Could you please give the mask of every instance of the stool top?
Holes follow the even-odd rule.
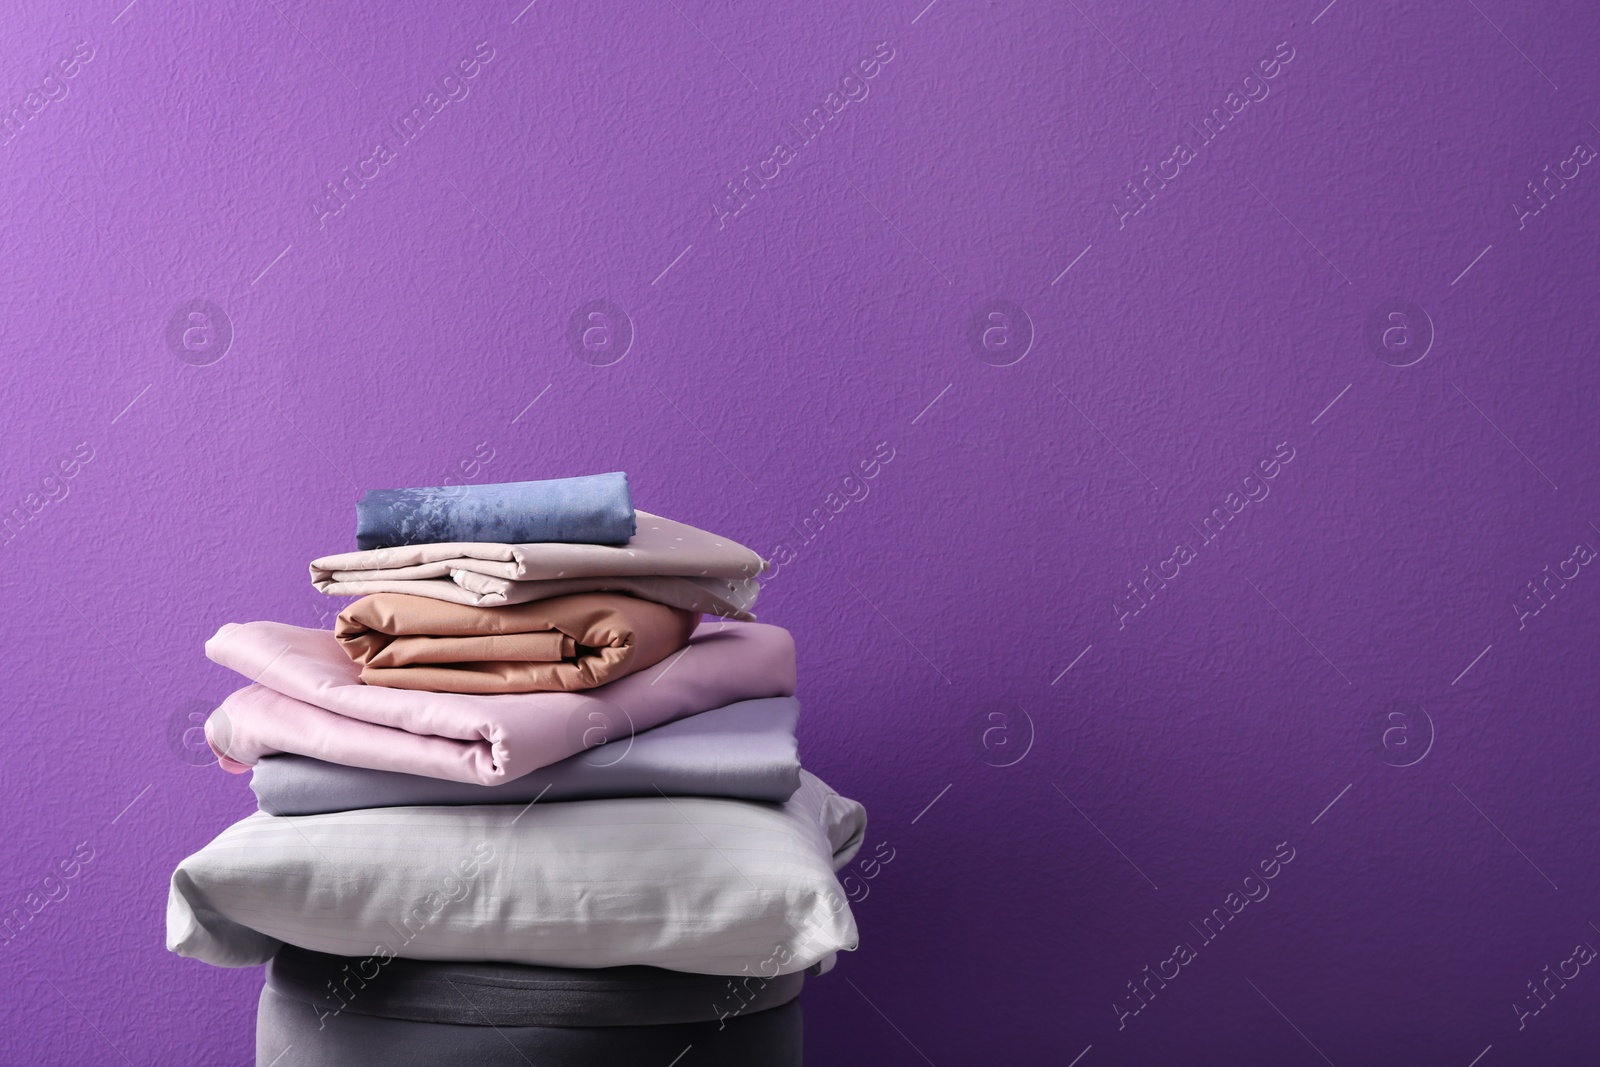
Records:
[[[804,972],[768,978],[694,974],[643,966],[579,969],[534,966],[497,962],[447,962],[375,957],[349,958],[312,951],[285,944],[267,967],[266,984],[280,995],[306,1003],[318,1012],[349,1013],[415,1021],[484,1026],[637,1026],[709,1021],[746,1015],[786,1004],[800,995]]]

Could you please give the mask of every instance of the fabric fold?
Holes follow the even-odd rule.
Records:
[[[387,592],[421,596],[463,605],[488,607],[525,603],[585,592],[608,592],[624,594],[688,611],[746,621],[756,618],[750,610],[760,590],[756,579],[715,579],[679,576],[598,576],[547,580],[515,581],[455,569],[443,578],[335,581],[331,579],[314,582],[315,589],[328,595],[358,597]]]
[[[549,542],[623,544],[635,533],[635,515],[625,472],[580,477],[482,485],[468,485],[368,490],[357,504],[357,544],[362,550],[440,542]]]
[[[702,624],[682,651],[645,670],[585,692],[465,694],[366,686],[332,632],[269,622],[224,625],[205,647],[208,658],[257,682],[230,695],[206,722],[206,735],[224,768],[239,773],[268,754],[293,753],[348,765],[482,784],[499,784],[582,751],[682,717],[747,699],[793,695],[795,687],[794,643],[787,631],[767,624],[728,622]]]
[[[791,697],[777,697],[743,701],[676,720],[626,737],[616,738],[501,785],[483,785],[342,765],[290,754],[266,756],[254,764],[250,783],[262,811],[277,815],[302,815],[371,808],[411,806],[458,806],[493,803],[524,803],[666,795],[720,797],[782,803],[799,787],[800,766],[795,731],[800,705]]]
[[[359,678],[367,684],[394,688],[477,694],[586,690],[653,666],[684,647],[700,618],[697,614],[618,594],[579,594],[514,606],[486,608],[457,605],[430,598],[382,592],[361,599],[340,611],[333,632],[350,659],[361,668]]]
[[[313,584],[448,578],[457,570],[512,581],[526,581],[605,576],[672,576],[731,579],[753,578],[765,569],[766,564],[757,553],[727,538],[641,511],[637,512],[638,530],[625,544],[512,543],[470,542],[416,544],[324,556],[310,563]]]

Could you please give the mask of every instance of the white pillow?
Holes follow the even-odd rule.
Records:
[[[642,964],[695,973],[769,975],[797,972],[857,946],[857,928],[834,872],[853,858],[865,835],[865,809],[802,770],[800,790],[784,805],[722,799],[663,797],[460,807],[398,807],[293,817],[252,814],[180,863],[171,880],[167,921],[169,950],[230,968],[262,964],[285,942],[313,950],[354,957],[503,961],[570,968]]]

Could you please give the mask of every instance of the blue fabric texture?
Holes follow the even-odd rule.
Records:
[[[445,542],[625,544],[635,533],[635,515],[625,472],[571,478],[483,485],[368,490],[357,505],[357,545],[362,550]]]

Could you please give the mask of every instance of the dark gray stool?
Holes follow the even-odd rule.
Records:
[[[585,970],[503,964],[343,958],[286,946],[268,966],[257,1022],[257,1067],[429,1067],[469,1063],[486,1067],[575,1067],[640,1065],[686,1067],[801,1067],[802,1021],[798,998],[805,975],[742,979],[681,973],[644,966]]]

